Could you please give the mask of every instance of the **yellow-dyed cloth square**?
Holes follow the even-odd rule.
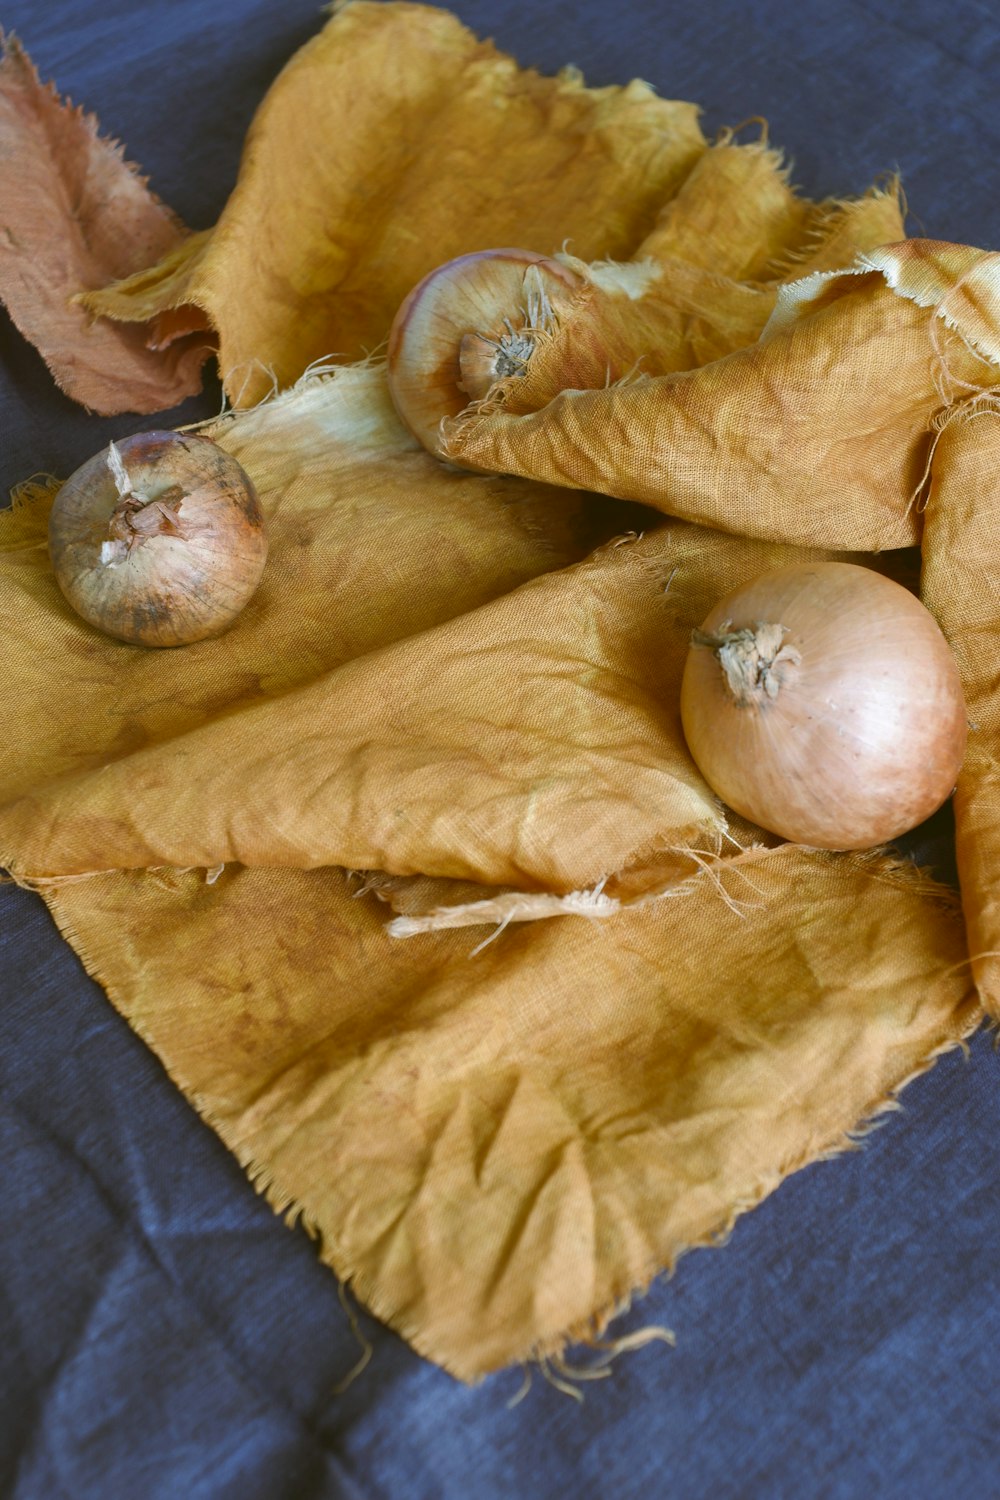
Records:
[[[335,1272],[422,1352],[464,1379],[598,1335],[617,1309],[690,1246],[710,1243],[791,1171],[846,1146],[907,1079],[975,1028],[981,1015],[958,897],[885,852],[838,856],[782,844],[726,815],[689,758],[677,698],[690,632],[736,583],[785,562],[902,548],[919,539],[934,412],[992,385],[992,258],[956,247],[908,246],[891,186],[849,203],[813,205],[793,194],[773,150],[701,139],[693,106],[660,101],[642,85],[601,91],[524,72],[436,9],[360,2],[341,9],[279,79],[253,126],[238,185],[217,229],[192,237],[131,198],[149,249],[145,264],[116,266],[93,252],[106,227],[96,202],[68,237],[88,311],[25,279],[4,294],[47,351],[68,339],[81,355],[60,369],[81,400],[98,387],[105,406],[174,389],[211,333],[236,410],[207,427],[256,485],[271,541],[263,584],[227,634],[173,651],[147,651],[106,638],[72,614],[55,584],[45,540],[54,483],[27,487],[0,523],[0,628],[5,636],[8,733],[0,747],[0,857],[17,879],[40,890],[83,962],[277,1208],[305,1221]],[[425,452],[397,418],[379,358],[333,366],[379,346],[398,301],[422,273],[455,252],[513,239],[548,254],[569,240],[583,290],[519,386],[505,385],[446,429],[461,471]],[[0,131],[32,147],[66,136],[113,178],[134,179],[87,125],[66,116],[16,55],[0,77]],[[941,601],[945,529],[964,526],[970,569],[986,545],[953,496],[973,423],[954,423],[938,440],[924,564],[929,599]],[[988,824],[975,780],[959,811],[970,851]],[[425,62],[397,77],[390,60],[410,44]],[[986,877],[965,854],[966,904]],[[29,223],[29,198],[11,196],[6,212]],[[962,665],[973,689],[981,656],[971,645]],[[139,363],[114,371],[119,336]]]

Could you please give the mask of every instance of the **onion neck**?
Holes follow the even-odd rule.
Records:
[[[513,328],[509,319],[503,319],[507,330],[497,338],[481,333],[467,333],[462,337],[459,347],[459,388],[473,400],[482,400],[496,381],[514,375],[524,375],[534,347],[530,331]]]
[[[157,535],[184,535],[184,529],[179,513],[180,504],[186,493],[181,485],[173,485],[155,497],[144,499],[130,490],[119,494],[119,499],[109,518],[107,537],[112,547],[109,552],[101,551],[106,561],[111,561],[123,551],[127,557],[135,547]]]
[[[780,691],[795,680],[801,663],[801,654],[796,648],[781,644],[788,628],[776,623],[758,622],[753,626],[732,630],[728,620],[717,634],[697,630],[692,634],[692,645],[712,648],[721,668],[727,687],[738,707],[765,706],[776,699]]]
[[[482,401],[496,382],[505,378],[525,375],[538,336],[555,330],[556,317],[544,280],[537,266],[528,266],[523,278],[524,305],[518,309],[519,321],[516,327],[509,316],[502,317],[503,330],[492,334],[481,331],[467,333],[460,339],[458,355],[459,374],[458,387],[474,401]]]

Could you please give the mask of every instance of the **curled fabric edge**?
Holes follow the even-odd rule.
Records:
[[[853,264],[845,268],[815,271],[777,285],[775,304],[757,340],[766,343],[818,309],[838,288],[839,283],[878,274],[892,293],[922,308],[932,309],[934,317],[959,335],[967,350],[991,365],[1000,368],[1000,253],[945,242],[905,240],[858,254]],[[562,253],[555,258],[580,275],[582,285],[567,307],[574,313],[584,309],[596,289],[638,301],[663,272],[664,267],[654,259],[639,259],[619,265],[612,262],[585,263]],[[517,390],[516,377],[506,376],[454,417],[441,419],[438,454],[447,458],[453,450],[451,435],[483,418],[504,413],[509,399]],[[608,384],[617,386],[651,378],[638,367]],[[932,351],[942,365],[944,356],[932,333]],[[943,405],[956,399],[938,384]],[[966,392],[988,389],[957,382]],[[995,309],[993,317],[984,316],[982,303]],[[546,334],[551,339],[559,319]],[[955,382],[945,364],[944,375]]]
[[[929,310],[947,326],[960,334],[988,363],[1000,367],[1000,253],[944,242],[914,239],[860,253],[852,266],[843,270],[819,271],[779,286],[776,305],[760,337],[766,341],[812,311],[838,280],[878,273],[893,293]],[[983,301],[969,297],[970,286],[980,292]],[[992,319],[983,315],[983,304],[995,311]],[[957,306],[963,295],[969,306],[966,311]]]

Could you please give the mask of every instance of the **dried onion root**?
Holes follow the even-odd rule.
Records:
[[[902,586],[865,567],[832,562],[776,569],[729,595],[713,609],[693,638],[682,683],[681,717],[691,755],[713,790],[737,812],[778,835],[816,848],[866,849],[903,834],[932,814],[953,791],[966,746],[967,722],[959,669],[930,611]]]
[[[117,639],[146,646],[167,647],[191,643],[221,633],[233,622],[256,589],[266,561],[267,545],[262,514],[253,484],[236,460],[206,437],[155,430],[127,438],[92,457],[67,480],[56,497],[49,521],[49,550],[57,582],[72,608],[92,625]]]

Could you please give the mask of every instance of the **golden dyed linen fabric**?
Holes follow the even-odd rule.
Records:
[[[230,862],[308,868],[333,864],[571,891],[616,870],[657,837],[684,843],[721,822],[717,807],[685,751],[677,707],[663,685],[675,678],[686,647],[660,617],[664,574],[616,550],[569,573],[551,573],[487,606],[326,673],[291,691],[240,703],[180,737],[153,741],[124,759],[95,758],[95,733],[83,730],[86,766],[43,784],[36,770],[32,788],[0,812],[0,848],[13,851],[8,865],[20,879],[84,873],[99,869]],[[160,682],[171,683],[170,662],[162,662]],[[672,649],[676,657],[665,673],[660,658]],[[247,747],[238,758],[230,753],[234,741]]]
[[[318,1237],[321,1254],[364,1303],[426,1355],[465,1380],[592,1335],[640,1287],[692,1245],[710,1242],[793,1170],[827,1152],[851,1146],[851,1130],[930,1057],[974,1028],[980,1011],[970,995],[960,912],[915,876],[860,857],[833,858],[785,847],[728,885],[739,911],[727,908],[713,883],[597,923],[561,918],[514,928],[473,956],[470,932],[440,933],[398,942],[386,936],[378,906],[356,894],[341,872],[228,869],[211,885],[202,874],[109,873],[46,893],[57,922],[119,1007],[279,1210],[301,1219]]]
[[[452,460],[478,468],[607,492],[695,521],[752,536],[807,545],[878,550],[908,546],[919,540],[920,520],[913,504],[925,473],[931,420],[944,399],[942,382],[992,384],[1000,378],[995,352],[1000,322],[994,323],[1000,257],[966,247],[909,240],[860,257],[855,272],[814,275],[779,290],[775,310],[756,343],[694,370],[627,381],[608,389],[565,389],[536,412],[508,413],[500,390],[444,425],[443,450]]]
[[[645,83],[588,90],[573,69],[548,79],[526,69],[475,36],[447,11],[420,5],[357,0],[338,9],[321,33],[298,52],[272,86],[248,134],[238,182],[215,230],[154,269],[87,299],[89,309],[108,318],[144,321],[166,309],[195,304],[218,333],[222,376],[234,404],[253,404],[277,383],[288,386],[316,358],[359,359],[383,342],[400,301],[418,280],[442,261],[469,251],[507,244],[551,254],[566,242],[582,258],[627,257],[648,233],[658,212],[705,148],[694,104],[659,99]]]
[[[857,253],[904,237],[898,181],[891,180],[883,187],[874,187],[860,199],[811,202],[794,192],[782,154],[763,141],[737,145],[727,132],[699,158],[675,194],[662,209],[652,229],[635,253],[635,258],[681,261],[740,283],[765,284],[814,271],[839,269],[850,264]]]
[[[440,470],[396,423],[378,367],[322,376],[215,429],[257,483],[273,546],[263,591],[226,636],[175,652],[148,652],[103,638],[69,613],[51,578],[44,547],[45,494],[4,518],[0,564],[0,620],[10,647],[17,733],[4,756],[0,846],[25,879],[40,873],[29,852],[40,836],[54,853],[42,891],[85,963],[277,1206],[304,1217],[336,1272],[420,1350],[466,1380],[597,1330],[631,1292],[691,1245],[708,1241],[798,1165],[849,1142],[845,1133],[976,1021],[957,903],[939,888],[882,861],[764,849],[694,878],[669,853],[682,834],[650,818],[630,900],[668,882],[669,895],[587,922],[562,916],[517,926],[480,949],[483,929],[392,938],[384,904],[341,870],[355,851],[328,845],[324,868],[277,868],[295,826],[325,837],[320,784],[301,793],[281,778],[305,726],[321,762],[341,731],[338,714],[295,715],[296,701],[338,679],[348,658],[358,703],[392,706],[414,663],[426,690],[447,682],[452,702],[394,730],[438,788],[439,821],[448,826],[467,791],[439,750],[463,719],[463,692],[525,733],[516,709],[551,694],[560,707],[534,733],[562,777],[586,776],[596,761],[586,733],[596,726],[624,767],[681,758],[675,699],[691,622],[739,576],[801,553],[676,523],[571,561],[608,516],[580,514],[580,496]],[[76,880],[74,861],[118,860],[121,839],[183,829],[174,864],[215,862],[193,839],[226,817],[258,839],[262,867],[112,870]],[[583,788],[555,810],[552,858],[612,863],[620,831]],[[494,635],[524,668],[490,676],[479,618],[514,607],[519,633]],[[706,822],[696,841],[718,852],[720,816],[688,762],[684,787]],[[538,574],[545,598],[569,598],[571,628],[554,635],[551,611],[520,607]],[[535,811],[529,794],[506,855],[513,874],[524,875]],[[487,844],[474,820],[447,846],[478,862]],[[357,742],[353,766],[378,771],[378,737]],[[85,809],[65,788],[108,786]],[[422,865],[434,871],[437,828],[426,828]],[[366,778],[337,794],[360,809]],[[481,741],[495,729],[484,711],[475,724]],[[598,694],[600,714],[575,710]]]
[[[902,238],[904,231],[898,184],[873,189],[856,201],[813,204],[792,192],[780,154],[760,143],[737,146],[726,140],[704,152],[629,263],[605,261],[589,265],[576,257],[558,256],[584,280],[580,292],[560,305],[558,314],[535,340],[527,369],[521,377],[500,383],[490,398],[509,416],[537,411],[563,392],[603,388],[623,378],[671,374],[709,364],[757,341],[775,310],[782,274],[800,277],[851,264],[857,255]]]
[[[690,1246],[709,1242],[793,1169],[852,1142],[849,1132],[978,1020],[959,908],[939,886],[879,856],[832,856],[781,846],[723,813],[686,755],[676,698],[690,628],[743,577],[818,550],[903,545],[917,538],[928,423],[947,384],[981,377],[990,268],[918,248],[849,278],[823,276],[899,216],[891,191],[842,206],[797,201],[766,148],[704,147],[691,106],[662,104],[643,86],[596,91],[523,73],[440,11],[360,2],[343,10],[283,74],[254,125],[238,187],[216,231],[176,243],[157,267],[107,294],[106,310],[140,318],[144,340],[163,347],[207,316],[220,334],[231,392],[246,401],[270,388],[254,361],[292,389],[211,429],[257,484],[272,544],[262,588],[226,636],[170,652],[148,652],[102,637],[71,614],[51,575],[44,540],[49,491],[31,492],[0,523],[0,625],[6,644],[9,733],[0,749],[0,853],[21,880],[38,885],[83,961],[277,1207],[305,1219],[337,1274],[424,1353],[466,1380],[595,1332],[633,1292]],[[422,271],[462,249],[473,218],[485,237],[629,264],[589,272],[602,295],[618,275],[655,283],[688,370],[663,377],[679,410],[668,498],[714,531],[578,493],[603,441],[660,505],[663,454],[627,402],[666,390],[656,379],[549,401],[535,416],[481,413],[462,441],[543,426],[572,399],[628,399],[607,426],[581,431],[579,455],[547,438],[552,484],[445,469],[416,445],[395,418],[378,364],[302,373],[314,355],[350,354],[381,338],[399,296]],[[835,390],[846,427],[799,451],[809,423]],[[535,916],[501,931],[419,931],[458,923],[457,905],[478,922]],[[454,146],[467,115],[489,179]],[[792,265],[811,272],[806,286],[784,296],[777,280]],[[355,84],[384,69],[385,94]],[[393,210],[354,219],[359,200]]]
[[[985,1008],[1000,1019],[1000,888],[996,879],[1000,855],[1000,681],[997,674],[997,638],[1000,619],[1000,408],[991,396],[973,396],[949,410],[935,448],[931,487],[925,517],[922,594],[941,624],[959,662],[970,720],[969,745],[955,795],[956,851],[973,973]]]

